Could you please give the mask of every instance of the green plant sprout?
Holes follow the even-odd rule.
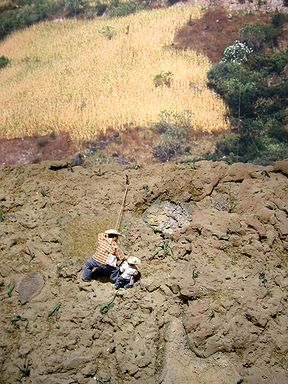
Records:
[[[201,272],[193,270],[192,274],[192,278],[194,283],[193,285],[197,284],[196,283],[196,279],[199,277],[200,273]]]
[[[50,193],[50,191],[49,187],[41,187],[40,192],[43,197],[48,197]]]
[[[104,378],[99,376],[94,376],[93,379],[94,379],[96,384],[110,384],[110,380],[112,379],[108,378]]]
[[[30,375],[31,369],[29,365],[26,360],[25,361],[22,365],[18,366],[17,366],[19,370],[20,376],[20,380],[19,378],[20,382],[24,377],[29,377]]]
[[[57,315],[61,306],[61,303],[58,303],[54,305],[51,309],[48,314],[48,317],[55,316]]]
[[[212,319],[213,318],[215,318],[215,313],[216,312],[212,311],[208,314],[208,318],[210,322]]]
[[[156,245],[154,254],[152,258],[158,255],[165,258],[168,254],[173,255],[173,252],[169,244],[169,240],[164,240],[160,245]]]
[[[100,167],[99,170],[94,172],[96,176],[100,176],[99,177],[103,176],[106,172],[105,171],[101,171]]]
[[[115,27],[110,26],[106,26],[104,27],[100,30],[99,31],[100,35],[101,34],[109,40],[110,40],[115,37],[117,33],[115,29],[113,28]]]
[[[1,208],[0,211],[0,222],[3,222],[5,217],[4,213],[3,212]]]
[[[146,183],[144,186],[143,184],[143,189],[147,194],[149,191],[149,187]]]
[[[16,285],[15,280],[11,279],[6,289],[6,290],[8,297],[11,297],[12,295],[13,290],[14,290]]]
[[[13,315],[10,320],[10,322],[14,327],[15,328],[19,328],[19,321],[27,321],[27,319],[22,317],[19,315]]]
[[[30,250],[29,246],[25,252],[30,258],[30,262],[35,259],[36,256],[34,252]]]
[[[267,282],[268,282],[266,273],[265,272],[261,272],[259,275],[259,279],[260,281],[263,285],[263,286],[267,288]]]

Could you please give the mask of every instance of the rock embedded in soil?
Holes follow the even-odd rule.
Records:
[[[36,272],[31,272],[23,278],[21,280],[18,286],[18,293],[21,304],[25,304],[26,303],[32,298],[40,293],[42,289],[44,284],[43,279],[40,273]]]

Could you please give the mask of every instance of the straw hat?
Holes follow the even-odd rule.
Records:
[[[105,234],[118,236],[122,236],[122,234],[115,229],[109,229],[105,231]]]
[[[127,260],[128,263],[132,265],[137,265],[141,264],[141,260],[138,258],[134,256],[129,256]]]

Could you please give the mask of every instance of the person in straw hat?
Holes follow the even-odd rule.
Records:
[[[85,262],[83,269],[83,274],[82,279],[85,283],[91,281],[91,277],[92,271],[95,268],[103,270],[109,273],[111,282],[115,282],[117,277],[119,276],[119,268],[117,265],[117,260],[122,261],[127,260],[127,257],[120,248],[117,243],[119,236],[123,236],[115,229],[109,229],[102,233],[98,234],[98,246],[93,256]]]
[[[137,264],[138,266],[141,262],[139,258],[132,256],[131,256],[127,258],[127,259],[120,267],[120,269],[121,275],[116,279],[115,284],[115,288],[118,289],[122,287],[126,288],[124,289],[132,288],[134,284],[134,277],[138,275]]]

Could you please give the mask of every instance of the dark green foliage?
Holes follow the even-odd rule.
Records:
[[[239,107],[242,115],[251,116],[254,112],[253,103],[255,103],[262,93],[262,77],[260,73],[251,71],[243,66],[235,63],[223,63],[221,62],[215,66],[208,74],[209,85],[215,89],[224,99],[229,106],[233,116],[238,116]]]
[[[81,13],[85,6],[85,0],[64,0],[64,9],[67,13],[67,16],[75,16]]]
[[[170,6],[171,6],[181,1],[182,0],[166,0],[166,3]]]
[[[120,4],[114,8],[111,9],[110,14],[111,17],[121,17],[125,16],[129,14],[135,13],[143,9],[145,7],[141,4],[133,1],[128,3],[122,4]]]
[[[8,65],[9,61],[9,60],[6,56],[2,55],[1,57],[0,55],[0,69],[6,67]]]
[[[15,30],[26,27],[45,19],[54,14],[59,10],[63,9],[64,5],[62,1],[54,2],[47,1],[41,0],[36,1],[32,1],[20,2],[19,6],[15,8],[9,10],[0,14],[0,39],[2,39],[7,35]]]
[[[97,5],[97,10],[96,15],[98,16],[102,16],[106,11],[108,7],[107,4],[103,3],[101,3]]]
[[[222,137],[216,144],[216,151],[226,156],[233,152],[237,146],[239,142],[239,137],[237,134],[231,133],[233,134],[227,134]]]
[[[265,40],[265,31],[263,26],[259,25],[246,25],[240,32],[240,41],[246,43],[249,47],[253,49],[253,51],[259,51],[263,45],[263,44]]]
[[[181,155],[185,153],[189,152],[189,148],[186,143],[187,143],[188,133],[191,128],[192,111],[186,110],[182,112],[162,111],[160,115],[160,121],[154,125],[155,131],[160,134],[160,140],[156,144],[153,149],[153,156],[163,163],[170,160],[177,155]]]
[[[249,62],[249,68],[252,70],[260,71],[263,76],[266,76],[273,73],[279,74],[283,71],[285,66],[288,62],[288,51],[284,52],[280,52],[274,53],[270,55],[260,54],[252,56]]]
[[[95,16],[102,16],[108,9],[110,12],[110,16],[115,17],[125,16],[131,13],[134,13],[144,8],[147,2],[139,0],[129,2],[124,4],[120,4],[119,0],[111,0],[107,3],[103,3],[99,0],[94,3],[87,0],[31,0],[23,1],[19,0],[16,7],[14,3],[12,4],[0,9],[0,40],[13,31],[26,27],[44,20],[51,19],[60,15],[67,18],[80,16],[87,19],[95,18]]]
[[[266,49],[267,46],[272,47],[277,45],[277,39],[281,35],[284,17],[276,13],[273,18],[272,24],[263,26],[255,25],[246,26],[241,32],[241,36],[244,42],[255,50],[246,63],[227,63],[219,62],[208,74],[209,84],[217,93],[221,95],[229,107],[229,116],[233,127],[232,133],[224,136],[217,142],[215,154],[205,157],[215,160],[225,158],[227,162],[244,161],[250,161],[261,164],[266,164],[287,157],[288,153],[287,144],[288,137],[286,112],[288,104],[288,83],[283,69],[288,65],[288,50],[284,52]]]
[[[287,18],[287,16],[283,13],[276,10],[276,11],[273,16],[271,22],[273,27],[277,27],[275,28],[281,27],[285,24],[284,23]],[[288,3],[287,4],[288,6]]]

